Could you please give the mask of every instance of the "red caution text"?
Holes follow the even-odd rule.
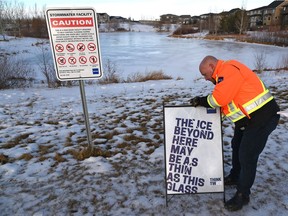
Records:
[[[52,28],[56,28],[71,27],[92,27],[93,25],[93,21],[92,17],[82,18],[84,17],[81,17],[77,18],[50,18],[50,20]]]

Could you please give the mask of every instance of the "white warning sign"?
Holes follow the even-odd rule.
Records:
[[[166,178],[166,192],[168,195],[177,194],[194,194],[199,193],[224,192],[222,140],[221,127],[220,109],[210,109],[201,107],[181,106],[164,106],[164,113],[165,137],[165,156]]]
[[[46,21],[52,50],[53,54],[57,78],[62,81],[69,80],[74,80],[97,79],[102,77],[101,55],[100,54],[99,35],[97,26],[97,16],[95,10],[92,8],[46,8]]]

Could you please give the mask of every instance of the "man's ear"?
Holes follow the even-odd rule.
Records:
[[[215,68],[214,64],[210,63],[209,66],[211,67],[212,71],[213,73]]]

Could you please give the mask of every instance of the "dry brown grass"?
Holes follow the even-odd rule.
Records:
[[[62,155],[56,152],[54,158],[55,161],[59,163],[67,161]]]
[[[49,150],[54,146],[52,145],[39,145],[38,149],[39,147],[39,152],[41,156],[51,153],[50,152]]]
[[[9,162],[9,157],[7,155],[1,154],[0,155],[0,163],[1,165]]]
[[[4,149],[9,149],[14,147],[20,144],[21,144],[21,142],[29,137],[30,133],[23,133],[25,134],[21,134],[17,136],[11,140],[9,141],[5,144],[0,147]]]
[[[183,35],[188,34],[190,34],[198,32],[199,31],[194,29],[196,28],[193,28],[193,25],[182,25],[173,32],[173,36]]]
[[[24,160],[28,161],[32,159],[33,157],[33,155],[29,153],[26,153],[22,154],[19,158],[18,156],[18,160]]]
[[[59,121],[55,120],[50,120],[43,122],[46,124],[55,125],[59,125]]]
[[[121,143],[119,143],[116,147],[120,149],[129,148],[130,148],[130,147],[129,143],[125,142]]]
[[[92,156],[95,157],[101,156],[105,158],[110,157],[111,157],[119,152],[114,152],[107,150],[102,150],[104,149],[94,147],[92,150],[90,147],[86,147],[88,148],[84,148],[81,150],[70,149],[65,153],[67,153],[73,156],[74,159],[79,160],[84,160]]]
[[[128,76],[126,80],[122,79],[120,79],[117,66],[115,63],[108,59],[104,67],[104,76],[100,79],[98,81],[99,84],[104,85],[108,84],[126,82],[124,83],[145,82],[149,80],[161,80],[172,79],[172,77],[170,76],[165,75],[162,70],[149,72],[144,74],[138,73],[133,74],[129,76]]]
[[[146,155],[150,155],[155,151],[154,147],[153,149],[150,149],[144,152]]]
[[[161,70],[157,71],[153,71],[143,75],[144,74],[137,73],[132,75],[127,78],[126,82],[130,83],[135,82],[145,82],[151,80],[165,80],[172,79],[172,77],[164,74],[165,73]]]

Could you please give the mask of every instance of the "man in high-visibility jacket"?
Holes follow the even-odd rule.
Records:
[[[249,197],[251,188],[255,180],[258,157],[265,147],[269,134],[276,128],[280,116],[276,113],[279,111],[279,107],[270,92],[256,74],[245,65],[235,60],[226,61],[220,60],[212,56],[206,56],[200,64],[199,69],[205,79],[212,82],[215,86],[213,92],[207,96],[203,97],[198,96],[190,100],[191,106],[200,106],[216,108],[221,106],[222,115],[228,118],[235,123],[235,128],[234,135],[232,139],[232,168],[229,175],[224,180],[225,185],[237,185],[237,191],[233,198],[232,198],[225,203],[225,208],[231,211],[235,211],[240,209],[250,201]]]

